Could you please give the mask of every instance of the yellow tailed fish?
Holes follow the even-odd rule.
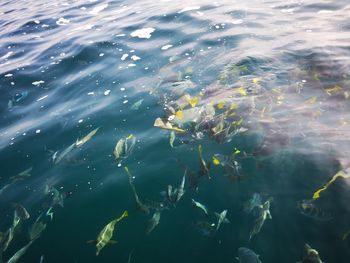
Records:
[[[317,101],[317,97],[315,96],[305,101],[305,103],[313,104],[314,103]]]
[[[253,80],[252,80],[254,84],[257,84],[259,80],[258,78],[253,78]]]
[[[219,109],[223,109],[225,105],[225,102],[218,102],[216,105],[217,108]]]
[[[172,125],[169,121],[159,118],[157,118],[154,123],[154,126],[159,128],[175,131],[180,132],[184,132],[186,131],[177,127],[172,126]]]
[[[216,165],[220,165],[220,160],[218,159],[214,156],[213,155],[212,160],[213,164]]]
[[[80,140],[79,139],[76,143],[76,146],[79,147],[86,143],[88,141],[96,134],[100,127],[99,127],[95,129],[89,133],[84,137]]]
[[[175,112],[175,114],[178,118],[183,119],[184,118],[184,114],[182,110],[178,110],[180,111]]]
[[[197,97],[193,97],[192,99],[190,95],[186,95],[186,99],[189,104],[190,104],[192,108],[196,106],[198,102],[199,98]]]
[[[242,87],[244,86],[241,86],[238,90],[238,91],[242,96],[246,96],[247,94],[246,90]]]
[[[313,199],[318,199],[320,197],[320,193],[328,188],[337,178],[341,177],[347,179],[345,178],[350,178],[350,176],[349,172],[350,168],[349,168],[340,171],[334,175],[330,181],[325,184],[325,186],[324,186],[315,192],[313,194]]]
[[[336,92],[338,92],[342,90],[342,87],[337,85],[336,86],[329,88],[323,89],[329,94],[327,95],[331,95],[331,93]]]
[[[101,250],[109,243],[114,243],[111,239],[113,235],[115,226],[116,224],[117,223],[123,219],[123,218],[128,217],[128,211],[124,211],[122,215],[109,223],[102,229],[97,238],[96,243],[96,247],[97,251],[96,252],[96,256],[98,256]]]

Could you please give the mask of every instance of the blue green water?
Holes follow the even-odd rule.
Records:
[[[63,262],[234,262],[239,247],[247,247],[259,254],[262,262],[296,262],[303,259],[305,242],[316,249],[324,262],[348,263],[350,239],[343,235],[350,230],[349,179],[339,178],[325,190],[313,203],[318,209],[330,215],[329,220],[322,220],[322,216],[311,217],[301,213],[299,203],[308,200],[338,172],[349,167],[350,109],[350,6],[348,1],[305,0],[295,1],[141,1],[1,1],[0,7],[0,169],[0,232],[6,232],[12,225],[15,202],[29,210],[30,218],[17,225],[13,240],[2,255],[4,263],[17,251],[29,242],[28,230],[39,216],[47,226],[22,257],[19,262]],[[124,167],[128,167],[134,177],[134,183],[141,201],[149,200],[163,202],[167,209],[161,210],[160,224],[149,234],[144,233],[155,210],[147,215],[138,210]],[[253,193],[259,193],[264,201],[273,198],[270,210],[273,220],[267,219],[258,234],[249,241],[249,234],[258,215],[244,212],[245,205]],[[96,239],[102,228],[127,210],[130,216],[117,223],[113,237],[117,244],[108,245],[96,256],[96,248],[87,241]],[[186,177],[185,193],[176,205],[169,203],[163,193],[169,184],[178,189],[186,168],[198,181],[198,192],[191,188],[190,177]],[[174,113],[164,109],[173,106],[181,123],[172,125],[186,131],[177,133],[173,148],[169,144],[170,131],[153,126],[158,117],[172,120]],[[136,137],[135,147],[128,157],[117,161],[113,153],[116,143],[131,134]],[[214,154],[229,156],[233,153],[240,170],[227,176],[225,168],[212,162]],[[57,163],[57,157],[71,145],[99,126],[97,133],[80,147],[75,147]],[[226,209],[229,223],[223,223],[217,231],[203,227],[203,222],[218,224],[214,212],[219,213]],[[205,175],[197,179],[199,168],[198,145],[203,146],[203,157],[210,169],[210,180]],[[215,134],[221,123],[230,124],[237,132],[229,137]],[[199,122],[189,112],[194,109],[216,111]],[[65,204],[52,203],[52,193],[44,194],[47,186],[57,189]],[[30,175],[8,186],[16,175],[31,167]],[[192,198],[208,207],[208,217],[191,202]],[[144,35],[138,34],[142,28],[149,32]],[[46,214],[51,205],[52,219]]]

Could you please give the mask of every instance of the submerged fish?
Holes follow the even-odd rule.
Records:
[[[243,208],[244,212],[248,213],[248,214],[252,212],[255,209],[259,207],[262,203],[262,198],[260,194],[258,193],[254,193],[250,199],[245,203]]]
[[[143,212],[147,214],[150,214],[149,207],[142,203],[140,200],[133,182],[133,178],[130,172],[129,173],[129,169],[125,166],[124,168],[128,176],[129,182],[129,184],[133,192],[136,203],[139,209]]]
[[[259,206],[259,217],[255,220],[253,228],[250,233],[249,240],[255,235],[259,233],[264,223],[267,218],[272,219],[272,218],[271,214],[269,210],[270,206],[270,200],[267,200],[265,203]]]
[[[150,234],[159,223],[160,221],[160,213],[161,215],[160,211],[156,211],[153,215],[151,219],[150,219],[146,230],[146,234]]]
[[[172,148],[175,146],[173,145],[176,138],[175,132],[173,131],[171,131],[169,138],[169,143]]]
[[[99,127],[95,129],[89,133],[84,137],[80,140],[79,139],[76,143],[76,146],[79,147],[86,143],[88,141],[96,134],[100,127]]]
[[[320,197],[320,193],[326,190],[336,179],[341,177],[342,178],[347,179],[345,178],[350,178],[350,167],[343,170],[342,170],[335,174],[330,181],[326,183],[323,187],[313,193],[313,199],[318,199]]]
[[[54,160],[54,164],[58,164],[60,162],[75,148],[76,144],[76,142],[75,142],[69,146],[59,154],[58,152],[56,159]]]
[[[115,160],[119,160],[121,158],[127,158],[132,152],[136,142],[136,137],[133,135],[131,134],[125,138],[121,138],[117,143],[115,147],[114,152]]]
[[[299,263],[323,263],[323,262],[320,258],[318,251],[310,247],[311,246],[307,244],[306,243],[304,248],[305,250],[305,256],[303,260],[298,262]]]
[[[42,215],[42,213],[36,220],[33,224],[29,229],[29,236],[31,241],[33,241],[39,238],[44,230],[45,230],[47,225],[42,221],[40,220]]]
[[[194,204],[196,204],[194,205],[204,211],[205,214],[208,215],[208,211],[205,205],[202,204],[198,202],[193,199],[191,199],[193,203]]]
[[[298,207],[301,214],[308,217],[321,221],[328,221],[332,219],[333,218],[331,214],[326,212],[323,210],[319,208],[314,204],[314,200],[310,199],[312,200],[302,200],[302,201],[298,203]]]
[[[96,243],[96,247],[97,251],[96,252],[96,256],[98,256],[101,250],[109,243],[111,243],[111,239],[113,235],[115,226],[116,224],[117,223],[123,219],[123,218],[128,217],[128,212],[126,211],[124,211],[122,215],[118,218],[115,219],[109,223],[102,229],[97,238]]]
[[[7,262],[8,263],[14,263],[18,262],[21,257],[25,254],[28,249],[32,244],[35,241],[31,240],[29,243],[16,252]]]
[[[142,104],[144,100],[145,99],[141,99],[139,100],[132,105],[131,108],[133,110],[138,110]]]
[[[253,251],[249,249],[244,247],[239,247],[241,248],[238,248],[238,258],[239,263],[261,263],[261,262],[258,255]]]
[[[26,220],[30,218],[30,215],[26,209],[27,208],[25,208],[21,205],[16,203],[14,206],[15,206],[15,212],[17,216],[18,216],[20,220]]]
[[[184,132],[186,131],[182,129],[174,126],[167,120],[159,118],[157,118],[154,123],[154,127],[170,130],[180,132]]]
[[[204,160],[202,154],[202,145],[198,145],[198,150],[200,165],[200,170],[199,172],[200,176],[206,176],[210,179],[211,179],[209,171],[210,167],[210,162],[208,165]]]
[[[184,188],[185,184],[185,180],[186,176],[184,175],[182,179],[181,183],[178,189],[177,188],[176,202],[180,202],[179,201],[184,194],[185,193]],[[185,173],[186,175],[186,170]]]
[[[216,230],[217,232],[220,227],[222,223],[230,223],[230,221],[226,218],[227,212],[227,210],[223,210],[220,214],[216,213],[215,214],[218,218],[218,222],[216,228]]]

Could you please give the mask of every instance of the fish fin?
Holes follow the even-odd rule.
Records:
[[[223,223],[230,223],[230,222],[226,217],[223,221]]]
[[[240,262],[239,258],[237,257],[234,258],[239,262]]]
[[[97,244],[97,240],[88,240],[86,243],[88,244],[95,245]]]
[[[114,240],[110,240],[108,243],[108,244],[113,245],[118,243],[118,241]]]
[[[220,216],[220,214],[216,212],[215,211],[215,216],[218,217]]]

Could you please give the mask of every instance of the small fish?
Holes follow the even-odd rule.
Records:
[[[198,202],[193,199],[191,199],[194,205],[199,208],[203,210],[206,215],[208,215],[208,211],[205,205],[202,204]]]
[[[222,223],[230,223],[230,221],[226,218],[227,212],[227,210],[223,210],[220,214],[216,213],[215,214],[218,218],[218,222],[216,226],[216,230],[217,232],[220,227]]]
[[[169,139],[169,143],[172,148],[175,146],[173,145],[176,138],[176,135],[174,131],[171,131]]]
[[[117,143],[115,147],[114,152],[115,160],[119,160],[121,158],[127,158],[132,152],[136,142],[136,138],[134,135],[130,134],[129,136],[125,138],[121,138]]]
[[[58,164],[60,162],[75,148],[76,144],[76,142],[75,142],[69,146],[64,150],[63,149],[62,153],[58,154],[56,160],[55,158],[54,164]]]
[[[258,255],[253,251],[249,249],[244,247],[239,247],[241,248],[238,248],[238,258],[239,263],[262,263],[260,260]]]
[[[306,243],[304,247],[305,251],[305,256],[303,260],[298,262],[299,263],[323,263],[323,262],[320,258],[318,251],[312,248],[311,247],[311,246],[307,244]]]
[[[331,214],[326,212],[323,210],[319,208],[314,204],[314,200],[310,199],[312,200],[302,200],[298,205],[299,210],[302,215],[321,221],[328,221],[332,219],[333,218]]]
[[[128,211],[124,211],[122,215],[109,223],[102,229],[97,238],[96,243],[96,247],[97,251],[96,252],[96,256],[98,256],[100,252],[107,244],[111,242],[111,239],[113,235],[114,231],[115,225],[124,218],[128,217]]]
[[[130,172],[129,171],[128,167],[125,166],[124,168],[128,176],[129,182],[129,184],[133,192],[136,203],[139,209],[146,214],[150,214],[149,207],[142,203],[140,200],[133,182],[133,178]]]
[[[335,174],[330,181],[326,183],[323,187],[313,193],[313,199],[315,200],[319,198],[321,192],[326,190],[337,178],[343,178],[345,179],[350,177],[350,167],[348,168],[340,171]]]
[[[186,171],[185,170],[185,175],[183,176],[182,181],[177,191],[176,202],[180,202],[179,201],[184,194],[185,193],[184,188],[186,175]]]
[[[14,263],[18,262],[21,257],[25,254],[28,249],[32,244],[34,241],[35,240],[31,240],[29,243],[16,252],[7,262],[8,263]]]
[[[159,223],[160,221],[160,212],[158,211],[154,213],[152,217],[149,221],[146,231],[146,234],[150,234]]]
[[[255,235],[259,233],[264,223],[267,218],[272,219],[272,218],[271,214],[269,210],[270,206],[270,200],[267,200],[265,203],[259,206],[259,217],[255,220],[253,228],[250,233],[249,241]]]
[[[39,263],[43,263],[44,261],[44,255],[41,255]]]
[[[179,128],[172,125],[169,121],[165,119],[157,118],[154,123],[154,127],[170,130],[180,132],[187,132],[184,130]]]
[[[145,99],[141,99],[139,100],[133,104],[130,108],[133,110],[138,110],[142,104],[144,100]]]
[[[33,224],[29,229],[29,236],[31,241],[33,241],[39,238],[44,230],[45,230],[47,225],[40,220],[43,214],[40,214],[39,216]]]
[[[75,145],[78,147],[82,146],[84,144],[88,141],[96,134],[100,127],[99,127],[95,129],[89,133],[84,137],[81,139],[77,141]]]
[[[21,172],[14,176],[10,177],[10,180],[15,181],[23,180],[23,179],[31,176],[32,167],[29,168]]]
[[[14,207],[15,205],[15,211],[18,216],[21,220],[26,220],[30,218],[30,215],[27,210],[23,206],[19,204],[15,204]]]
[[[206,176],[210,179],[211,179],[209,171],[210,168],[204,160],[202,154],[202,145],[200,145],[202,144],[198,145],[198,150],[200,165],[200,170],[199,172],[200,176]]]
[[[59,192],[56,188],[46,185],[44,191],[44,192],[46,195],[50,195],[52,196],[51,207],[53,207],[57,205],[61,205],[59,206],[64,207],[64,201],[65,195]]]

